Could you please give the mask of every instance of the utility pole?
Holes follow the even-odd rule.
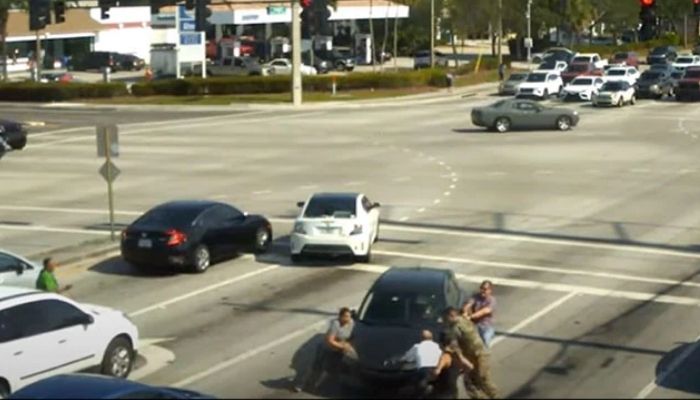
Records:
[[[302,86],[301,63],[301,49],[302,43],[301,36],[301,29],[300,6],[298,0],[291,0],[292,24],[292,101],[294,106],[301,106],[302,102]]]
[[[499,65],[503,63],[502,45],[503,27],[502,25],[503,21],[503,7],[502,0],[498,0],[498,12],[497,43],[497,49],[498,63]]]
[[[532,44],[531,23],[531,12],[532,0],[528,0],[527,7],[526,15],[527,23],[527,37],[526,46],[527,56],[528,68],[531,69],[532,55],[532,48],[533,42]]]
[[[41,76],[42,62],[41,52],[42,52],[40,32],[39,30],[36,30],[36,44],[35,48],[36,52],[35,57],[35,64],[36,76],[35,78],[37,82],[41,80]]]
[[[435,48],[435,0],[431,0],[430,21],[430,63],[432,69],[435,65],[435,54],[434,56]]]

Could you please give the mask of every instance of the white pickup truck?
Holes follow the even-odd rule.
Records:
[[[603,70],[608,63],[608,59],[603,59],[599,54],[595,53],[577,53],[573,58],[571,63],[586,63],[593,64],[594,68],[599,70]]]

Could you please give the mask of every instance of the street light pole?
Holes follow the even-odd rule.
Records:
[[[532,55],[532,46],[531,21],[531,12],[532,0],[528,0],[527,7],[527,12],[526,16],[527,20],[527,41],[526,45],[527,55],[528,68],[531,69]]]
[[[503,62],[502,46],[503,26],[503,0],[498,0],[498,26],[497,49],[498,61],[499,67]]]
[[[302,47],[301,29],[300,6],[298,0],[291,0],[292,24],[292,96],[292,101],[294,106],[300,106],[302,103],[302,85],[301,62],[301,45]]]
[[[434,55],[435,47],[435,0],[431,0],[431,9],[430,16],[431,20],[430,27],[430,63],[432,69],[435,65],[435,59]]]

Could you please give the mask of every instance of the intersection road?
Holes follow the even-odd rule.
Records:
[[[116,307],[130,314],[145,337],[174,357],[147,372],[136,370],[137,379],[150,383],[187,387],[223,397],[309,397],[288,391],[288,379],[303,366],[326,324],[340,306],[358,307],[371,282],[389,266],[435,266],[454,269],[465,289],[472,292],[483,278],[494,279],[499,304],[492,370],[504,397],[698,397],[700,390],[695,378],[700,367],[695,341],[700,332],[699,211],[696,206],[700,167],[697,159],[700,112],[696,105],[648,101],[629,108],[597,110],[581,104],[582,124],[571,132],[514,132],[502,135],[485,132],[469,124],[470,108],[496,100],[492,95],[479,95],[472,98],[396,108],[370,107],[343,110],[253,111],[193,115],[112,110],[109,119],[121,124],[121,156],[115,162],[123,172],[115,183],[118,223],[126,224],[156,203],[177,198],[207,198],[226,201],[273,218],[276,240],[272,253],[256,257],[248,255],[215,266],[204,275],[142,275],[123,263],[117,254],[66,268],[58,278],[76,284],[71,296],[79,300]],[[92,123],[101,117],[94,110],[34,133],[26,150],[6,156],[0,163],[0,244],[25,255],[106,236],[106,188],[97,171],[102,161],[96,158]],[[320,190],[361,191],[382,204],[383,225],[372,264],[315,263],[291,267],[285,247],[297,201]],[[327,385],[313,397],[364,396],[372,392]]]

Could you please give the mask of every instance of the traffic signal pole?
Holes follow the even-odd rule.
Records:
[[[39,82],[40,80],[42,65],[42,59],[41,54],[42,50],[41,43],[40,31],[36,30],[36,41],[35,52],[36,50],[35,59],[35,68],[36,72],[35,81]]]
[[[302,102],[302,85],[301,62],[301,45],[302,47],[301,30],[300,5],[298,0],[291,0],[292,24],[292,96],[292,102],[294,106],[301,106]]]

